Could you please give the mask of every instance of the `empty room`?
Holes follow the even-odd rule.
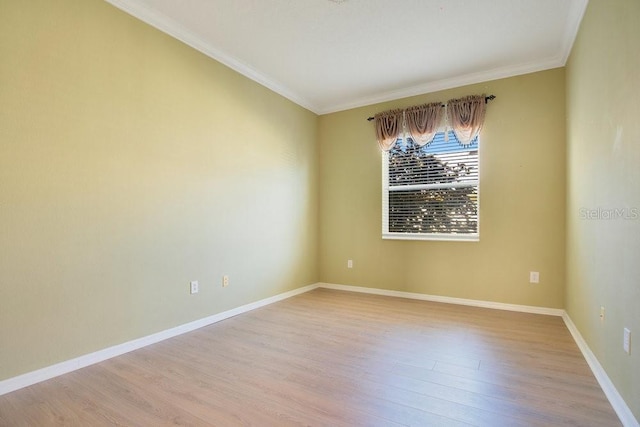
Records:
[[[299,426],[640,426],[640,13],[639,0],[180,0],[0,0],[0,426]]]

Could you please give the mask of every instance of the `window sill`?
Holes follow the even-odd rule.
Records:
[[[429,241],[448,241],[479,242],[479,234],[469,234],[463,235],[455,234],[430,234],[428,235],[422,234],[392,233],[383,233],[382,238],[384,240],[406,240]]]

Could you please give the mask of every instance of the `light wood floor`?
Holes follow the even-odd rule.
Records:
[[[164,425],[269,426],[309,425],[314,426],[560,426],[617,426],[621,425],[560,318],[319,289],[148,347],[0,397],[0,426],[99,425],[160,426]]]

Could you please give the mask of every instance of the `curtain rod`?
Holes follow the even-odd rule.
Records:
[[[496,96],[494,95],[490,95],[485,97],[485,103],[489,103],[487,102],[490,101],[496,98]],[[368,116],[367,121],[371,121],[375,119],[375,117],[369,117]],[[445,104],[442,104],[442,107],[445,107]]]

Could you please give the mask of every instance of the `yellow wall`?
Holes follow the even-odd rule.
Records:
[[[100,0],[0,1],[0,380],[312,283],[317,281],[317,189],[316,115],[296,105]],[[189,280],[200,280],[199,295],[188,295]],[[230,287],[221,288],[221,275],[230,275]]]
[[[636,0],[591,0],[584,18],[567,67],[568,202],[567,207],[567,277],[566,310],[636,417],[640,419],[640,100],[640,3]],[[623,352],[622,341],[624,326],[632,330],[632,351],[630,356]],[[599,320],[600,306],[605,306],[606,312],[604,323]],[[611,209],[618,209],[620,217],[607,219]],[[584,208],[595,213],[585,213]]]
[[[565,79],[564,68],[474,85],[321,116],[319,122],[320,166],[320,277],[323,282],[362,286],[508,303],[560,308],[564,307],[565,251]],[[381,240],[381,155],[375,141],[373,126],[366,118],[380,111],[479,93],[493,94],[498,97],[489,104],[481,141],[480,242],[397,241]],[[529,284],[529,271],[540,271],[540,284]],[[347,259],[354,259],[354,269],[347,269]]]
[[[635,0],[591,1],[567,70],[558,69],[443,91],[318,117],[100,0],[0,1],[0,380],[204,317],[317,281],[518,304],[566,308],[635,414],[640,416],[640,350],[627,357],[620,348],[623,325],[639,334],[640,220],[581,220],[580,208],[640,208],[640,124],[640,57],[639,5]],[[381,161],[371,123],[364,119],[379,111],[478,93],[496,94],[497,98],[489,104],[481,151],[481,242],[420,242],[381,240]],[[201,292],[194,297],[188,294],[189,280],[200,280]],[[528,271],[540,271],[541,284],[528,284]],[[606,322],[598,322],[599,305],[607,306]],[[229,274],[232,285],[221,288],[221,275]],[[354,259],[354,269],[347,269],[346,259]]]

